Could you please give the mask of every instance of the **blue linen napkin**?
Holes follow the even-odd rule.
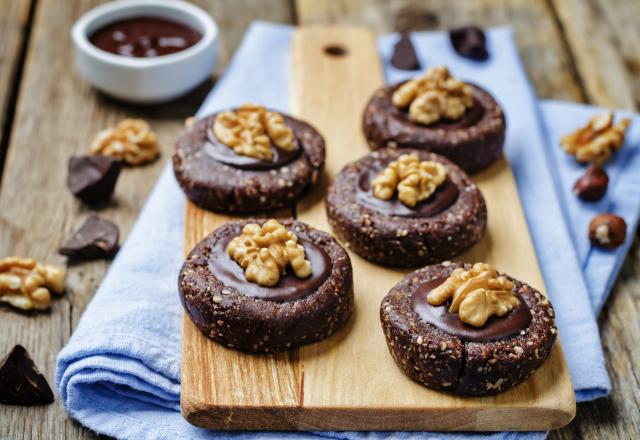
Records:
[[[181,308],[176,290],[176,281],[182,258],[184,197],[167,165],[133,229],[67,345],[59,354],[56,381],[60,396],[70,415],[92,430],[119,438],[169,438],[182,439],[236,437],[282,438],[283,433],[224,433],[208,431],[190,425],[179,415],[179,380]],[[506,152],[515,172],[519,189],[548,290],[555,305],[561,336],[579,400],[587,400],[606,395],[610,388],[596,326],[578,256],[559,196],[552,183],[563,178],[546,156],[557,142],[543,140],[537,118],[534,96],[520,65],[511,32],[503,28],[490,31],[488,35],[492,59],[489,63],[478,64],[456,57],[442,33],[421,33],[413,36],[424,65],[448,64],[455,74],[478,82],[494,93],[505,109],[509,123]],[[198,113],[202,116],[214,110],[247,101],[258,101],[284,110],[288,108],[289,44],[292,28],[256,22],[250,29],[226,73]],[[546,433],[441,434],[413,433],[394,433],[393,438],[543,438]],[[390,433],[324,433],[287,433],[290,438],[308,438],[313,435],[335,438],[382,438]],[[394,81],[402,75],[386,64],[394,37],[380,37],[379,47],[388,81]],[[609,280],[623,255],[622,251],[608,254],[610,271],[601,273],[601,279]],[[583,122],[582,115],[569,108],[561,113],[571,128]],[[557,103],[541,106],[541,115],[548,127]],[[605,281],[601,290],[591,289],[601,303],[608,292]],[[638,218],[630,212],[624,215],[630,225]],[[638,141],[638,133],[632,132],[628,141]],[[503,73],[494,79],[496,69]],[[574,182],[562,181],[566,187]],[[626,180],[627,171],[619,180]]]

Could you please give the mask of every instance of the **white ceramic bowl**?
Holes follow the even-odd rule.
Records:
[[[191,90],[211,75],[217,61],[218,53],[218,27],[209,15],[201,9],[191,4],[178,0],[119,0],[98,6],[79,18],[70,31],[74,47],[76,68],[85,79],[99,90],[125,101],[141,103],[163,102],[180,96]],[[135,58],[116,55],[97,48],[88,40],[93,32],[112,22],[137,16],[153,16],[166,18],[183,23],[199,31],[203,36],[196,44],[184,50],[168,55],[146,58]]]

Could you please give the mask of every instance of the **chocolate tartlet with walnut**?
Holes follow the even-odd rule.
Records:
[[[463,82],[452,77],[446,67],[429,68],[422,77],[379,89],[366,106],[363,117],[363,130],[371,149],[377,149],[387,147],[424,149],[446,157],[454,162],[467,172],[474,173],[487,167],[500,157],[505,138],[506,124],[502,110],[490,93],[476,85]]]
[[[430,388],[456,394],[478,396],[496,394],[511,388],[522,382],[544,363],[552,349],[557,334],[553,308],[545,296],[530,286],[507,275],[500,274],[486,264],[445,263],[426,267],[409,274],[390,291],[382,302],[380,312],[382,326],[390,352],[396,363],[406,375]]]
[[[217,113],[196,122],[182,133],[177,141],[173,164],[176,177],[187,197],[196,204],[208,210],[229,213],[251,213],[291,206],[317,178],[325,162],[325,145],[322,136],[309,124],[289,116],[252,104],[246,104],[238,108]]]
[[[365,258],[380,264],[401,267],[415,267],[443,261],[458,255],[481,239],[486,228],[487,218],[486,204],[480,190],[460,168],[445,158],[423,150],[395,149],[388,148],[373,152],[363,158],[348,165],[340,172],[329,188],[326,199],[326,208],[329,221],[337,235],[347,242],[352,249]]]
[[[273,352],[319,341],[328,337],[343,327],[351,315],[354,305],[352,268],[348,255],[334,238],[301,222],[290,219],[281,221],[258,219],[226,223],[196,245],[187,258],[179,274],[179,291],[183,306],[190,318],[205,335],[230,348],[253,352]]]

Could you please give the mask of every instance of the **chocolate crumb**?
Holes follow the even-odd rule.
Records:
[[[450,40],[457,53],[463,57],[479,61],[483,61],[488,59],[489,55],[486,45],[486,38],[482,29],[476,26],[463,26],[449,31]]]
[[[68,171],[67,186],[72,193],[86,203],[91,204],[95,204],[109,199],[113,192],[121,169],[121,163],[111,157],[100,155],[90,155],[86,156],[72,156],[69,161],[68,166]]]
[[[402,70],[419,70],[421,67],[414,47],[411,40],[409,33],[403,33],[394,47],[394,51],[391,60],[391,64],[395,67]]]
[[[40,372],[24,347],[20,345],[16,345],[0,362],[0,403],[14,405],[36,405],[49,404],[54,401],[54,395],[46,379]]]
[[[59,253],[74,259],[83,260],[87,260],[103,258],[110,258],[114,256],[118,249],[119,231],[117,225],[110,221],[102,218],[92,213],[85,222],[62,246],[59,250]]]

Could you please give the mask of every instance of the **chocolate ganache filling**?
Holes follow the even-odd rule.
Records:
[[[458,186],[447,177],[445,181],[436,190],[430,197],[418,203],[412,208],[407,206],[400,201],[395,194],[393,198],[387,200],[383,200],[375,197],[371,188],[371,182],[380,172],[376,169],[363,172],[360,177],[356,191],[358,200],[364,205],[371,209],[390,216],[409,217],[425,218],[433,216],[443,211],[455,203],[459,194]]]
[[[227,287],[232,288],[244,295],[265,300],[276,301],[293,301],[304,297],[315,292],[325,281],[332,272],[332,263],[330,257],[322,247],[304,238],[298,238],[298,242],[304,247],[306,259],[311,263],[312,272],[309,277],[302,279],[296,277],[292,270],[288,267],[285,275],[280,277],[279,282],[273,286],[263,286],[246,280],[243,268],[227,254],[227,245],[235,236],[241,234],[239,229],[236,234],[232,233],[227,237],[217,241],[211,250],[209,265],[209,269],[214,276]]]
[[[291,162],[300,156],[302,150],[300,142],[296,137],[295,141],[296,145],[293,150],[284,150],[272,144],[272,160],[266,160],[238,154],[230,147],[222,143],[218,140],[213,132],[212,127],[207,128],[207,138],[203,147],[204,153],[211,158],[222,163],[236,168],[250,170],[262,170],[275,169],[283,166]]]
[[[412,295],[411,301],[413,311],[419,316],[421,320],[432,325],[449,334],[465,341],[478,342],[486,342],[509,338],[528,327],[531,320],[530,309],[520,295],[516,295],[520,301],[519,305],[502,317],[491,316],[482,327],[474,327],[463,322],[456,313],[449,313],[449,303],[437,306],[429,304],[426,296],[434,289],[445,281],[448,277],[439,277],[421,284]]]

